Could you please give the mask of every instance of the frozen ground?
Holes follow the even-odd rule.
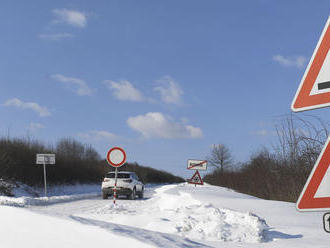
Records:
[[[297,213],[294,204],[276,201],[268,201],[237,193],[224,188],[207,185],[195,187],[185,184],[177,185],[153,186],[147,187],[144,199],[134,201],[119,199],[116,206],[112,205],[112,200],[102,200],[99,196],[91,195],[81,200],[77,200],[75,195],[67,196],[66,202],[58,203],[51,202],[53,197],[48,198],[49,204],[45,201],[41,204],[20,204],[27,209],[0,206],[0,216],[6,215],[5,219],[1,218],[0,233],[5,235],[6,246],[1,245],[4,240],[0,240],[0,247],[19,247],[13,237],[26,237],[24,247],[36,247],[35,240],[26,235],[41,226],[45,233],[51,222],[55,222],[65,230],[70,227],[78,230],[75,239],[59,232],[60,240],[56,243],[62,247],[73,247],[77,244],[81,247],[91,247],[89,240],[96,239],[103,240],[109,238],[116,247],[122,244],[132,244],[132,247],[255,247],[286,247],[328,247],[329,234],[325,233],[322,226],[322,213]],[[30,223],[26,220],[30,217],[39,221]],[[12,229],[1,229],[1,227],[13,225]],[[80,238],[85,229],[89,230]],[[11,230],[11,236],[5,233]],[[74,246],[67,245],[75,241]],[[47,240],[47,234],[42,239]],[[25,215],[20,219],[19,214]]]

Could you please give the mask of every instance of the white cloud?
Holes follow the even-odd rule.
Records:
[[[74,36],[73,34],[67,33],[56,33],[54,34],[41,34],[40,33],[39,38],[47,40],[57,41],[59,40],[73,38]]]
[[[183,95],[183,91],[177,83],[171,77],[167,76],[157,81],[160,85],[161,86],[154,87],[154,91],[158,92],[160,95],[163,102],[173,104],[181,104],[182,102],[181,96]]]
[[[33,102],[24,102],[17,98],[13,98],[8,100],[2,105],[9,107],[9,106],[13,106],[22,109],[29,109],[34,111],[43,117],[46,116],[50,116],[50,113],[46,107],[42,107],[38,104]]]
[[[265,137],[268,136],[275,136],[282,135],[281,132],[281,131],[268,130],[263,128],[262,127],[261,129],[254,131],[250,133],[252,135]]]
[[[145,100],[145,99],[142,93],[132,85],[129,81],[123,80],[117,82],[109,80],[105,80],[104,83],[109,89],[113,91],[113,94],[117,99],[125,101],[129,101],[140,102]]]
[[[88,86],[86,82],[82,80],[77,78],[67,77],[63,75],[59,74],[53,74],[55,75],[51,75],[51,78],[59,82],[60,82],[64,83],[67,87],[74,91],[77,95],[81,96],[85,96],[85,95],[89,96],[93,94],[93,90],[90,88]]]
[[[30,129],[33,133],[34,132],[41,129],[45,128],[45,126],[39,123],[37,123],[31,122],[29,126],[29,131]]]
[[[287,57],[285,57],[281,55],[275,55],[274,57],[273,55],[273,60],[277,62],[283,66],[287,67],[291,67],[293,66],[299,68],[303,68],[305,64],[306,60],[307,59],[303,56]]]
[[[255,135],[260,136],[266,136],[270,133],[265,129],[261,129],[259,130],[258,130],[252,133]]]
[[[156,112],[150,112],[146,114],[128,118],[127,123],[129,127],[139,132],[146,138],[164,138],[168,139],[181,138],[201,138],[203,135],[202,131],[200,128],[175,122],[169,117],[164,116],[162,113]]]
[[[87,140],[104,141],[112,141],[119,137],[116,136],[116,135],[107,131],[101,130],[94,130],[84,133],[79,133],[78,135],[79,137]]]
[[[52,11],[55,16],[55,20],[52,22],[57,23],[64,23],[73,26],[81,28],[84,28],[87,24],[87,17],[85,13],[78,11],[74,10],[70,10],[63,8],[65,9],[55,9]]]

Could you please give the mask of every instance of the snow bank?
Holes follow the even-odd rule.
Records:
[[[72,201],[85,199],[93,197],[100,196],[101,188],[100,184],[85,184],[63,185],[59,185],[51,186],[47,188],[47,193],[48,197],[37,197],[43,194],[44,188],[37,187],[33,187],[20,183],[16,183],[11,185],[11,191],[15,197],[0,196],[0,205],[14,206],[18,207],[33,206],[39,206]]]
[[[161,211],[165,212],[167,216],[166,221],[171,220],[175,226],[176,232],[181,235],[193,239],[199,239],[211,241],[218,241],[251,242],[261,242],[264,238],[264,231],[269,229],[266,223],[266,221],[254,214],[250,213],[243,213],[227,209],[222,209],[214,207],[211,203],[202,203],[196,199],[189,193],[180,191],[180,187],[184,187],[186,185],[175,186],[177,185],[169,185],[156,190],[159,199],[154,203],[154,207],[158,207]]]
[[[101,194],[97,193],[90,193],[92,194],[88,194],[66,195],[62,196],[42,197],[37,198],[29,197],[12,197],[0,196],[0,205],[13,206],[17,207],[36,206],[47,205],[51,204],[67,202],[72,201],[86,199],[98,196]]]
[[[60,196],[64,195],[83,194],[91,193],[100,192],[101,188],[101,184],[83,184],[77,183],[75,184],[52,185],[47,187],[47,195],[50,196]],[[44,194],[44,187],[32,187],[25,184],[19,183],[17,183],[16,187],[12,188],[12,193],[17,197],[36,197],[43,196]]]
[[[180,185],[167,185],[156,189],[153,197],[146,201],[137,201],[133,204],[121,202],[116,206],[109,204],[90,212],[101,220],[105,218],[114,223],[142,228],[147,230],[179,235],[182,237],[194,240],[233,242],[239,242],[258,243],[264,241],[264,232],[269,229],[265,221],[253,213],[246,213],[223,208],[217,208],[209,202],[202,202],[195,198],[193,193],[182,190],[191,186]]]
[[[220,209],[215,207],[210,204],[200,204],[198,205],[182,207],[175,210],[177,216],[176,225],[177,233],[181,234],[186,237],[211,241],[217,241],[250,242],[259,242],[263,241],[263,237],[264,231],[268,229],[266,222],[262,219],[255,215],[250,213],[242,213],[226,209]]]

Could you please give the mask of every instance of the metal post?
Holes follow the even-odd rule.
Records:
[[[43,165],[44,173],[44,192],[46,198],[47,196],[47,190],[46,175],[46,165],[44,161]]]
[[[115,169],[115,183],[113,193],[113,202],[114,206],[116,204],[116,200],[117,192],[116,194],[117,186],[117,166]]]

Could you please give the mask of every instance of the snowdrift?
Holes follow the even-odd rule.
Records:
[[[104,219],[104,215],[115,223],[141,227],[153,231],[160,231],[166,233],[179,235],[186,238],[198,240],[215,241],[247,242],[256,243],[264,241],[264,231],[270,229],[263,219],[252,213],[245,213],[213,206],[211,202],[202,202],[193,198],[191,194],[183,191],[184,187],[189,188],[189,185],[183,184],[180,187],[173,185],[164,186],[157,189],[154,197],[142,205],[120,204],[116,208],[111,204],[101,208],[97,209],[93,212],[99,220]]]

